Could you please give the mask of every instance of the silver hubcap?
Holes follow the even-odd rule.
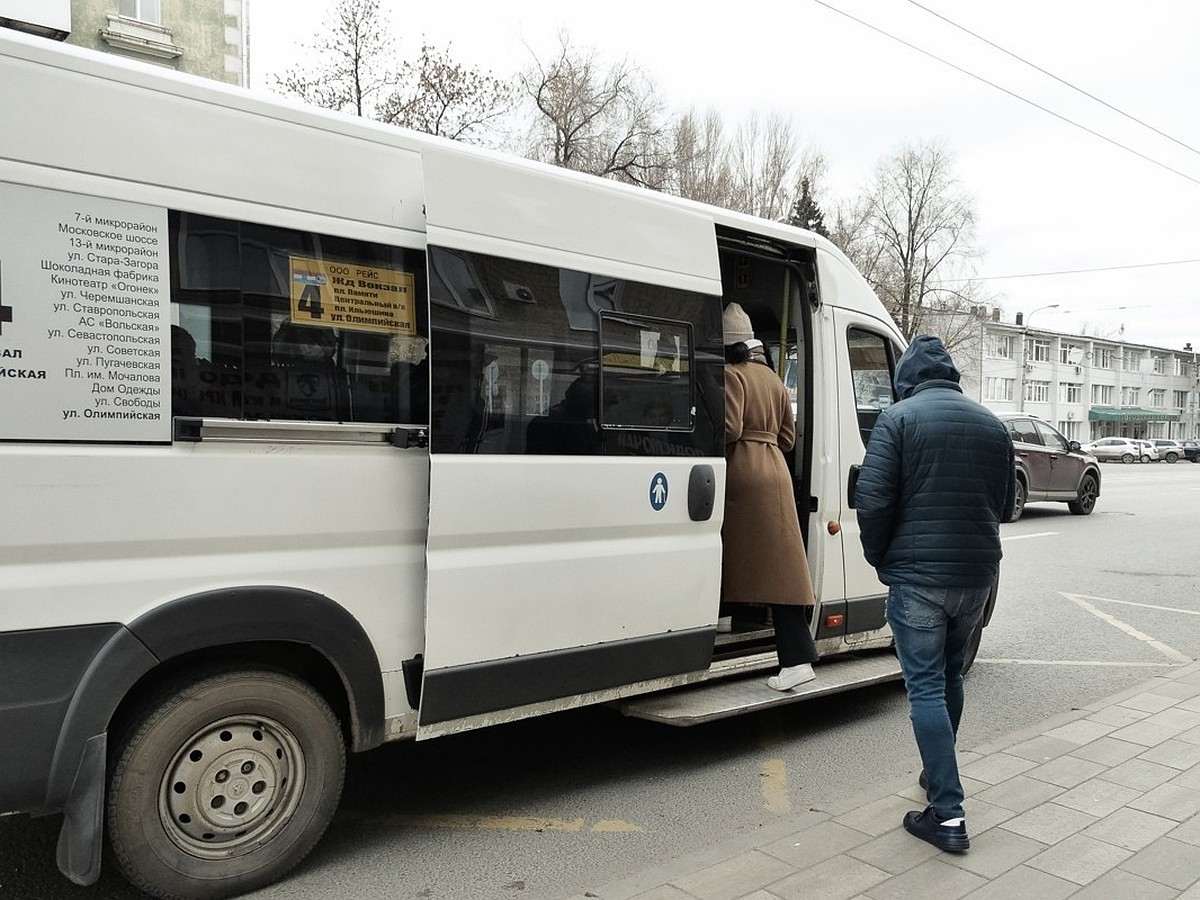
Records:
[[[275,720],[231,717],[206,726],[181,747],[164,776],[160,793],[160,814],[169,836],[182,850],[203,858],[227,858],[260,843],[287,823],[299,799],[304,780],[303,752],[293,733]]]

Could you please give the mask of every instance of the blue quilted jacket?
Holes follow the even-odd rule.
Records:
[[[1001,557],[1000,524],[1009,518],[1015,498],[1014,450],[1006,429],[993,413],[963,395],[958,372],[942,342],[934,336],[916,336],[897,364],[894,380],[900,401],[883,411],[874,426],[857,482],[855,498],[864,554],[884,583],[964,587],[988,585],[997,577]]]

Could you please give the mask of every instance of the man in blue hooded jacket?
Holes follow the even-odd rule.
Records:
[[[864,554],[888,588],[887,611],[909,698],[913,728],[923,765],[921,783],[926,789],[929,807],[906,814],[903,824],[910,833],[947,851],[960,852],[970,848],[954,742],[963,708],[962,667],[972,633],[979,622],[1001,561],[1000,524],[1009,519],[1015,498],[1014,449],[1007,430],[994,414],[962,394],[959,373],[943,343],[934,336],[916,336],[897,364],[893,382],[900,400],[882,412],[875,424],[858,477],[855,498]]]

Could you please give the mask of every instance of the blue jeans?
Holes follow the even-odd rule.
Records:
[[[910,704],[910,716],[928,784],[929,801],[940,821],[965,816],[962,805],[964,797],[955,754],[955,740],[963,708],[963,685],[962,668],[969,640],[982,615],[991,587],[947,588],[907,584],[890,585],[887,601],[887,619],[892,629]]]

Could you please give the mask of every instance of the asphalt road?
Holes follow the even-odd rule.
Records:
[[[252,896],[265,900],[388,898],[392,900],[557,900],[810,807],[816,809],[865,784],[918,770],[902,688],[888,685],[695,728],[676,729],[623,718],[608,709],[588,709],[429,742],[389,746],[352,759],[342,808],[322,843],[292,877]],[[1200,498],[1200,464],[1104,465],[1101,497],[1092,517],[1074,517],[1060,504],[1030,504],[1020,522],[1004,526],[1005,558],[999,604],[971,677],[960,743],[965,749],[1147,680],[1167,666],[1200,656],[1200,555],[1194,546]],[[0,898],[16,900],[125,900],[138,896],[108,869],[93,889],[75,888],[58,876],[52,860],[58,817],[42,820],[0,819]]]

